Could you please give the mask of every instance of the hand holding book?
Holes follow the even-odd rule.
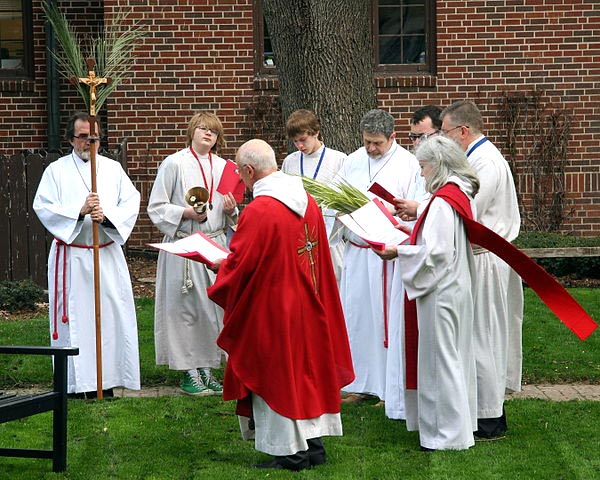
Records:
[[[218,264],[229,255],[230,251],[218,244],[201,232],[196,232],[186,237],[171,243],[150,243],[149,246],[186,258],[203,263],[211,267],[218,267]]]

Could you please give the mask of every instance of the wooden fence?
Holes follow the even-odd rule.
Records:
[[[58,158],[58,154],[43,155],[24,152],[9,157],[0,154],[0,280],[20,280],[30,278],[41,286],[47,287],[46,259],[50,240],[45,229],[38,219],[32,207],[33,199],[43,171],[50,162]]]
[[[33,200],[43,172],[47,165],[61,156],[61,153],[42,153],[23,152],[10,156],[0,154],[0,281],[30,279],[47,289],[47,256],[52,239],[38,219],[32,207]],[[115,152],[101,151],[102,154],[118,160],[126,170],[126,139]]]

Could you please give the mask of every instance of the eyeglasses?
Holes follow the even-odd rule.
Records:
[[[413,142],[419,141],[423,141],[429,138],[434,135],[438,134],[441,132],[439,130],[435,130],[435,131],[427,133],[417,134],[410,133],[408,136],[409,140]]]
[[[81,140],[85,142],[92,142],[99,141],[100,139],[100,137],[96,136],[90,136],[87,134],[81,134],[79,135],[73,135],[73,139],[74,138]]]
[[[205,126],[198,126],[200,127],[196,127],[203,133],[207,133],[209,132],[212,134],[216,136],[218,136],[219,132],[216,130],[210,129]]]
[[[441,129],[440,132],[443,136],[447,136],[448,133],[454,130],[464,127],[468,129],[469,128],[471,128],[467,125],[458,125],[458,126],[451,128],[447,130]]]
[[[235,171],[237,174],[241,174],[241,172],[244,167],[248,167],[249,170],[253,168],[254,168],[251,164],[247,163],[243,164],[237,164],[237,167]]]

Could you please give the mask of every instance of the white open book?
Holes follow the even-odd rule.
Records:
[[[362,207],[351,213],[339,216],[338,219],[350,230],[376,249],[383,250],[386,244],[392,244],[396,245],[401,243],[407,239],[409,235],[394,227],[399,224],[379,199],[375,198]]]
[[[171,243],[149,243],[148,245],[161,250],[212,266],[217,260],[221,260],[226,258],[231,251],[221,246],[201,232],[196,232],[186,237]]]

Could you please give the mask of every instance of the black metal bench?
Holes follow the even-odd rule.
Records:
[[[66,470],[67,445],[67,357],[71,355],[78,355],[80,349],[69,347],[42,347],[20,346],[0,346],[0,354],[52,355],[54,359],[53,391],[29,395],[7,394],[9,393],[0,394],[0,423],[27,417],[49,411],[53,411],[53,445],[52,450],[0,448],[0,456],[9,457],[44,458],[53,459],[53,472],[58,472]]]

